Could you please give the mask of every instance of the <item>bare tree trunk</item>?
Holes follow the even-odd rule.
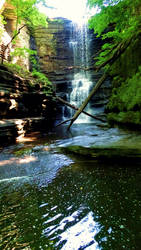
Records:
[[[126,49],[128,48],[131,43],[133,39],[132,37],[128,42],[124,43],[119,43],[115,48],[114,46],[114,51],[108,59],[96,68],[97,72],[98,71],[102,68],[108,64],[111,65],[119,58],[121,54],[123,54]]]
[[[92,90],[89,95],[82,104],[78,110],[74,115],[71,120],[71,122],[69,126],[68,125],[68,130],[69,130],[71,126],[78,117],[83,111],[84,109],[87,105],[91,98],[97,91],[102,84],[104,82],[108,75],[109,74],[105,73],[103,75],[99,80]]]

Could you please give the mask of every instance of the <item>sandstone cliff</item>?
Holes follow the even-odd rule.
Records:
[[[4,1],[2,1],[0,7],[0,15],[1,13],[0,20],[0,53],[2,56],[2,52],[5,46],[10,42],[16,28],[16,17],[15,13],[14,8],[11,4]],[[27,54],[25,52],[25,56],[24,58],[20,56],[14,56],[14,58],[13,59],[10,55],[10,52],[15,52],[13,51],[17,48],[24,48],[24,47],[29,49],[30,47],[30,42],[29,44],[30,39],[30,35],[28,30],[27,27],[23,27],[25,28],[21,29],[20,34],[17,38],[15,44],[12,44],[12,42],[6,52],[5,59],[8,60],[13,63],[16,63],[21,66],[27,69],[29,69],[29,59]],[[18,26],[19,29],[23,24],[23,23]],[[4,24],[3,22],[4,19]]]
[[[35,30],[34,35],[37,51],[39,59],[39,63],[41,71],[47,75],[52,82],[56,83],[56,82],[68,80],[68,79],[72,77],[68,74],[67,69],[68,67],[72,66],[73,62],[73,57],[72,50],[69,46],[69,44],[71,29],[72,22],[66,19],[60,18],[59,19],[51,20],[48,21],[48,26],[47,28],[39,27]]]

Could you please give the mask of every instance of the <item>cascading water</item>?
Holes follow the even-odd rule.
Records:
[[[70,93],[69,100],[71,104],[77,106],[75,107],[79,107],[88,95],[90,91],[90,89],[92,85],[92,81],[90,80],[90,76],[87,71],[80,69],[82,68],[86,68],[90,66],[90,41],[88,35],[88,31],[87,24],[85,23],[81,25],[80,26],[76,24],[72,24],[72,33],[70,43],[70,45],[73,51],[74,63],[74,67],[75,69],[74,74],[74,78],[72,81],[72,92]],[[77,120],[76,122],[81,123],[91,122],[90,121],[90,117],[87,116],[83,114],[81,114]],[[91,112],[89,104],[86,108],[87,112]],[[71,115],[73,115],[74,111],[72,111]],[[79,73],[78,71],[79,68]]]

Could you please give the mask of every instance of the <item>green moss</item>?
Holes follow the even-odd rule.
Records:
[[[109,113],[107,117],[108,117],[109,124],[110,123],[114,123],[114,122],[126,124],[130,124],[141,125],[141,112],[139,111],[127,111],[127,112],[111,113]]]
[[[18,150],[13,153],[17,156],[27,155],[31,154],[32,150],[31,148],[22,148]]]
[[[32,73],[32,76],[36,79],[38,79],[36,80],[40,83],[41,81],[44,86],[51,85],[53,85],[51,83],[46,76],[42,73],[38,71],[37,71],[34,69]]]
[[[119,123],[132,124],[141,124],[141,68],[141,53],[140,36],[138,36],[135,40],[119,58],[115,63],[111,66],[110,73],[113,78],[112,85],[113,88],[112,93],[107,106],[106,110],[108,114],[108,120],[113,123],[114,121]]]
[[[30,71],[26,70],[19,65],[18,64],[8,63],[4,63],[4,67],[5,65],[8,70],[9,71],[15,74],[21,75],[20,76],[25,78],[29,76],[29,72]]]
[[[124,80],[125,80],[128,78],[133,76],[137,71],[140,64],[141,66],[141,50],[140,37],[139,35],[126,50],[112,66],[110,70],[111,70],[111,75],[113,76],[117,75]]]
[[[137,161],[141,159],[141,150],[137,148],[132,148],[122,145],[108,145],[104,146],[103,145],[99,146],[94,146],[89,148],[81,146],[69,146],[64,148],[60,148],[60,150],[64,153],[68,154],[81,156],[89,158],[93,158],[93,160],[100,161],[105,161],[103,162],[110,161],[114,162],[121,161],[125,161],[129,162],[133,160],[134,162],[136,158],[136,162]]]
[[[129,77],[126,81],[122,82],[120,87],[114,88],[113,89],[111,97],[107,106],[107,110],[110,112],[111,111],[117,112],[134,111],[140,111],[141,109],[141,67],[139,67],[139,69],[137,73],[130,78]],[[114,81],[116,81],[115,79]]]
[[[3,69],[5,72],[9,72],[6,74],[10,75],[9,74],[15,75],[21,77],[22,77],[23,80],[27,80],[26,82],[27,86],[32,87],[34,91],[34,87],[38,85],[42,88],[43,93],[47,95],[52,97],[53,95],[53,86],[51,82],[48,79],[46,75],[36,70],[35,69],[31,72],[27,70],[26,70],[17,64],[7,63],[2,64],[4,65],[0,65],[2,71]]]

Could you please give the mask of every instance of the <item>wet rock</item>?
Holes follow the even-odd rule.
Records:
[[[98,161],[107,162],[125,162],[137,164],[135,163],[141,163],[141,150],[136,148],[130,148],[122,146],[97,146],[86,148],[88,147],[78,146],[69,146],[59,149],[64,153],[71,154],[85,157],[86,158],[91,158]]]
[[[48,131],[50,127],[50,124],[48,120],[44,117],[32,117],[32,118],[14,119],[6,119],[0,120],[0,145],[3,145],[8,144],[14,142],[20,138],[21,138],[34,131]]]
[[[18,135],[17,131],[16,124],[11,121],[8,121],[0,120],[0,143],[1,145],[5,144],[9,144],[10,143],[15,142],[15,140]]]

